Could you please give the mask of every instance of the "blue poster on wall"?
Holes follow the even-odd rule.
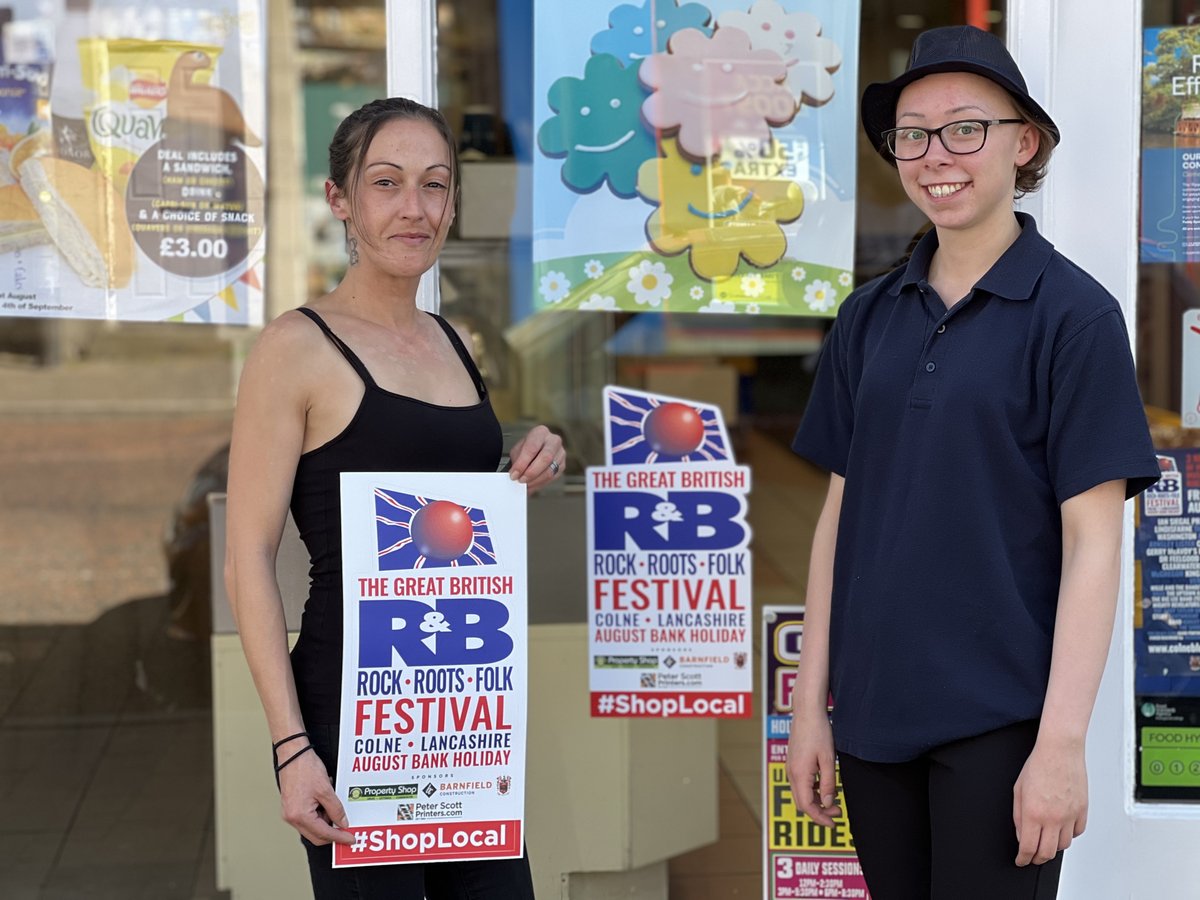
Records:
[[[1140,254],[1141,262],[1192,262],[1200,260],[1200,26],[1145,28],[1143,38],[1143,101],[1141,191],[1142,196]]]
[[[855,2],[776,0],[656,0],[614,5],[586,0],[541,0],[535,5],[534,148],[533,308],[833,315],[852,287],[859,5]]]

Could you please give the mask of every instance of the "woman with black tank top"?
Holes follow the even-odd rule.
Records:
[[[455,213],[459,184],[454,138],[440,113],[409,100],[394,98],[369,103],[341,122],[330,148],[329,207],[346,229],[350,267],[335,290],[297,311],[285,313],[266,327],[244,366],[234,423],[229,473],[226,584],[246,655],[275,742],[282,815],[302,835],[316,897],[403,900],[462,898],[517,900],[533,897],[528,859],[332,869],[331,842],[351,843],[345,813],[330,780],[336,768],[342,646],[339,474],[346,471],[497,471],[502,451],[500,429],[478,370],[457,332],[442,318],[417,309],[416,296],[419,279],[435,262]],[[296,645],[289,658],[275,559],[289,507],[311,558],[311,587]],[[510,475],[534,492],[558,476],[565,459],[560,438],[538,425],[512,448]]]

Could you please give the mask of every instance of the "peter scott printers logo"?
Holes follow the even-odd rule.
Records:
[[[451,501],[433,499],[377,488],[373,491],[375,498],[379,566],[381,571],[443,567],[495,565],[497,561],[488,528],[487,517],[482,509],[463,506]]]
[[[712,461],[732,461],[724,425],[718,407],[702,404],[669,400],[640,392],[606,387],[605,402],[611,465]]]

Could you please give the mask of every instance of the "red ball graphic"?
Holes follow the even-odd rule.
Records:
[[[473,528],[469,515],[463,507],[450,501],[439,500],[429,503],[416,512],[411,520],[410,533],[418,550],[423,556],[444,561],[456,559],[466,553],[473,541]]]
[[[704,440],[704,424],[698,412],[692,407],[686,404],[675,402],[668,402],[657,407],[648,414],[644,422],[643,431],[645,438],[656,453],[673,456],[682,456],[693,452],[699,448]]]

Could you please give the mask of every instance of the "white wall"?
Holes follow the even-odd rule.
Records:
[[[1021,204],[1038,218],[1044,234],[1065,254],[1099,279],[1120,300],[1132,333],[1136,324],[1138,197],[1142,9],[1137,0],[1009,0],[1007,41],[1028,80],[1031,93],[1042,101],[1064,134],[1044,190]],[[1200,806],[1133,803],[1132,605],[1132,509],[1127,507],[1125,562],[1117,627],[1089,736],[1088,754],[1091,800],[1088,830],[1067,853],[1059,896],[1063,900],[1193,900],[1200,897],[1200,883],[1191,867],[1200,843]]]

